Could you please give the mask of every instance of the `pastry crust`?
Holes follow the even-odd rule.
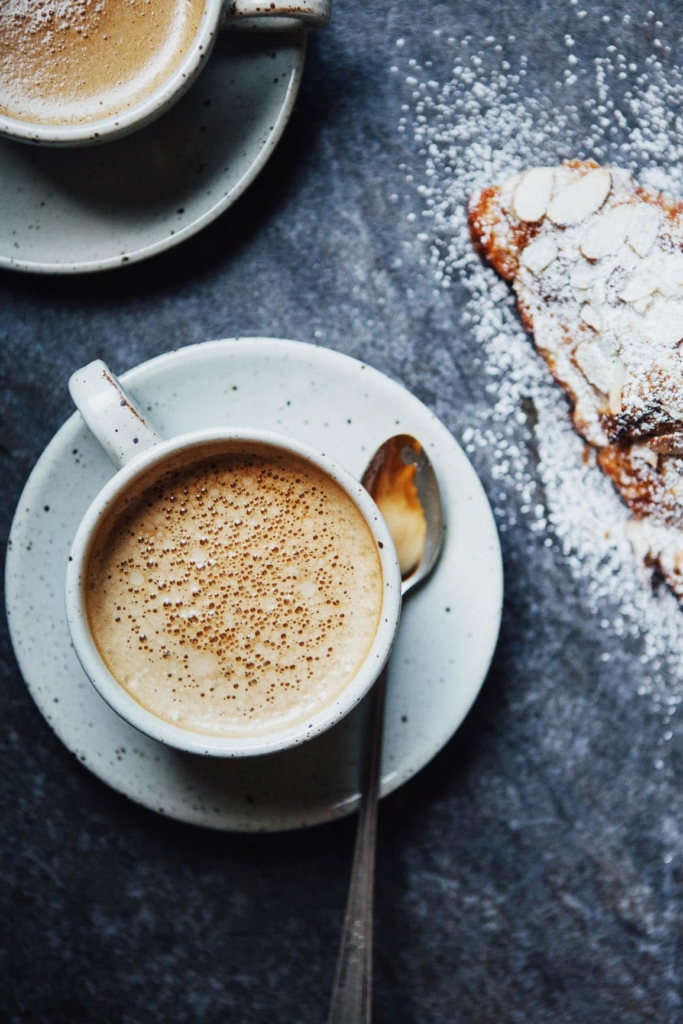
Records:
[[[676,594],[683,600],[683,367],[680,344],[683,339],[683,204],[644,189],[623,169],[574,160],[552,168],[536,168],[483,190],[471,198],[468,212],[472,241],[479,254],[514,286],[522,319],[555,378],[571,399],[573,425],[588,443],[598,449],[598,461],[634,514],[628,530],[637,553],[650,565],[658,565]]]

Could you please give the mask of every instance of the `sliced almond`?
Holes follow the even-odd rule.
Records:
[[[634,301],[631,305],[636,312],[643,315],[651,305],[654,297],[650,295],[638,300]]]
[[[658,290],[664,296],[668,298],[674,299],[679,297],[683,297],[683,284],[671,279],[664,279],[660,282]]]
[[[652,553],[651,540],[652,528],[649,522],[646,523],[642,520],[631,518],[626,521],[625,526],[625,531],[631,543],[636,558],[643,561]]]
[[[674,298],[683,295],[683,252],[674,252],[659,255],[659,264],[661,269],[660,276],[659,291],[664,295],[670,298]]]
[[[580,314],[581,319],[589,326],[595,330],[600,331],[602,324],[602,318],[598,310],[588,303],[586,303],[582,308]]]
[[[611,189],[611,172],[605,168],[597,168],[582,176],[577,180],[561,188],[547,206],[547,217],[558,226],[572,226],[580,223],[588,217],[598,211],[605,201]]]
[[[546,235],[532,241],[523,251],[519,262],[536,275],[539,275],[554,261],[558,254],[558,249],[557,242],[550,236]]]
[[[605,302],[606,296],[606,284],[605,280],[601,279],[594,283],[590,291],[590,300],[593,305],[598,308],[601,308]]]
[[[574,288],[585,290],[591,289],[597,281],[603,278],[605,272],[603,268],[594,264],[589,263],[582,259],[572,269],[570,273],[569,283]]]
[[[656,343],[668,346],[676,346],[683,338],[683,299],[677,300],[658,297],[654,302],[645,319],[644,328],[647,337]]]
[[[654,468],[658,466],[658,457],[655,450],[649,445],[647,441],[638,441],[633,443],[630,449],[630,454],[633,459],[644,462]]]
[[[553,183],[554,171],[552,167],[539,167],[526,172],[515,189],[513,200],[513,211],[520,220],[531,223],[536,223],[544,217],[551,196]]]
[[[626,303],[636,302],[652,295],[657,291],[661,280],[662,272],[659,254],[643,259],[618,297]]]
[[[677,431],[671,433],[653,437],[649,439],[647,443],[652,452],[667,455],[683,455],[683,432]],[[683,486],[683,481],[680,482]]]
[[[625,242],[635,207],[631,205],[620,205],[603,213],[592,221],[587,228],[579,247],[585,257],[592,260],[596,260],[617,252]]]
[[[613,376],[609,392],[609,410],[612,415],[618,415],[622,407],[622,393],[627,375],[627,369],[626,365],[620,357],[617,357],[616,363],[614,367]]]
[[[637,254],[644,258],[649,253],[657,237],[661,221],[661,211],[654,205],[642,202],[636,207],[628,231],[628,242]]]
[[[607,359],[597,342],[590,340],[581,343],[574,352],[574,361],[588,382],[602,394],[609,394],[614,375],[614,363]]]

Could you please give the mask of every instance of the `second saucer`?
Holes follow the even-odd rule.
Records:
[[[279,140],[292,111],[301,78],[306,46],[305,32],[295,33],[224,33],[217,42],[207,68],[182,100],[153,124],[128,137],[86,149],[43,149],[0,138],[0,267],[38,273],[76,273],[98,271],[140,261],[173,246],[201,230],[235,202],[262,169]]]

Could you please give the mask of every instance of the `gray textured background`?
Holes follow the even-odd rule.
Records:
[[[679,722],[663,773],[651,768],[662,726],[637,691],[639,669],[635,657],[620,656],[617,670],[600,662],[606,639],[582,602],[581,587],[544,543],[520,527],[503,535],[507,593],[502,632],[492,671],[468,720],[444,753],[382,806],[377,899],[376,1020],[380,1024],[680,1022],[681,1018],[681,850],[665,863],[665,832],[678,832],[683,806]],[[332,26],[313,41],[298,105],[282,143],[263,174],[236,206],[196,239],[148,263],[98,276],[69,279],[0,275],[2,530],[5,535],[24,482],[46,442],[72,411],[65,384],[72,369],[98,355],[120,371],[163,351],[216,337],[261,334],[312,340],[362,358],[405,383],[460,435],[483,398],[483,384],[471,362],[472,343],[458,323],[458,289],[434,308],[429,273],[408,255],[397,268],[393,258],[407,232],[388,196],[405,190],[399,166],[411,144],[396,133],[403,95],[391,71],[398,35],[416,59],[429,59],[431,29],[508,37],[529,56],[533,82],[550,89],[564,66],[563,35],[578,28],[570,3],[336,0]],[[355,821],[272,838],[218,835],[163,820],[110,791],[67,754],[36,711],[17,670],[3,624],[0,759],[2,798],[0,1018],[14,1024],[257,1022],[291,1024],[324,1021],[344,904]],[[651,53],[652,35],[623,28],[631,52]],[[605,48],[587,33],[577,43],[584,58]],[[614,20],[642,4],[601,4]],[[677,4],[664,2],[656,11],[675,26]],[[490,489],[485,455],[476,466]]]

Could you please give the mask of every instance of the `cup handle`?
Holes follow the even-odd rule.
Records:
[[[162,443],[163,439],[147,423],[142,413],[125,392],[117,378],[103,361],[96,360],[74,373],[69,381],[69,390],[74,401],[88,426],[118,470],[149,447]]]
[[[331,11],[331,0],[264,0],[225,0],[221,27],[234,30],[294,31],[304,28],[322,28],[329,23]]]

